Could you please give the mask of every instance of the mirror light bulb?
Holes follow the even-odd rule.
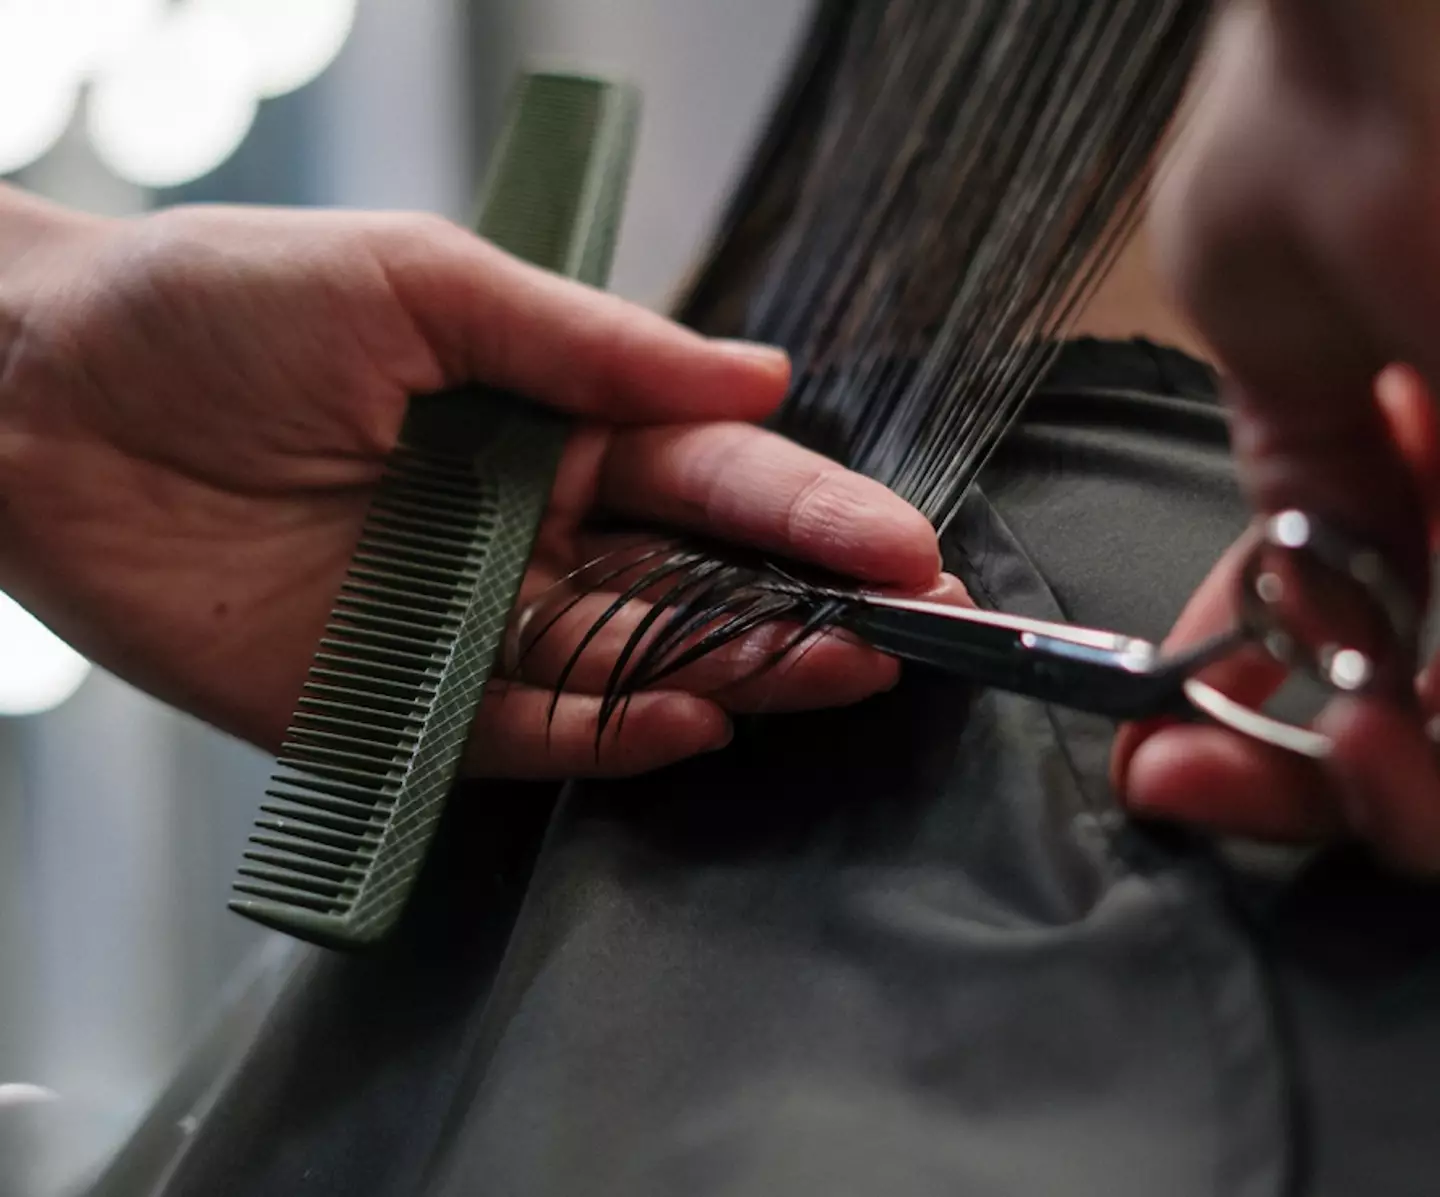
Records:
[[[233,23],[246,42],[253,61],[255,87],[263,99],[292,92],[317,78],[336,59],[355,22],[357,0],[190,0],[197,11],[214,13]]]
[[[24,716],[40,714],[58,707],[75,694],[91,670],[90,663],[9,597],[0,593],[0,716]]]
[[[0,175],[12,173],[38,160],[54,145],[70,124],[78,99],[81,81],[63,11],[44,0],[0,0]]]
[[[190,6],[175,9],[145,31],[126,51],[108,62],[93,81],[87,112],[88,133],[96,152],[113,172],[135,184],[156,188],[180,185],[209,173],[230,157],[246,136],[255,118],[258,102],[249,52],[237,29],[219,14]]]

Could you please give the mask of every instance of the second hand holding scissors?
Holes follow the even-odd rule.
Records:
[[[1204,717],[1254,739],[1318,760],[1328,754],[1331,742],[1321,732],[1291,724],[1233,700],[1197,676],[1209,666],[1248,645],[1259,645],[1280,664],[1307,672],[1332,691],[1354,693],[1412,675],[1418,655],[1419,623],[1415,610],[1378,555],[1305,513],[1289,510],[1263,521],[1241,569],[1239,615],[1232,629],[1197,646],[1173,654],[1148,641],[1108,631],[917,600],[837,591],[831,597],[842,608],[838,623],[883,653],[952,673],[977,684],[1124,721],[1168,716]],[[1331,608],[1323,612],[1312,605],[1318,589]]]

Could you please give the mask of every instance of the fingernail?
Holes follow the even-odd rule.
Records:
[[[922,591],[900,592],[903,597],[917,597],[925,601],[942,603],[949,602],[967,603],[969,599],[968,590],[960,579],[951,574],[943,572],[938,572],[938,580]]]
[[[733,742],[735,731],[733,720],[726,718],[721,738],[708,750],[714,752],[722,751]]]
[[[940,585],[938,589],[938,594],[945,598],[960,599],[969,599],[968,589],[960,578],[948,572],[942,572],[940,576]]]
[[[1109,777],[1112,791],[1121,807],[1138,814],[1146,811],[1147,803],[1144,795],[1137,796],[1129,790],[1131,767],[1138,752],[1154,736],[1172,727],[1180,726],[1182,721],[1168,716],[1162,716],[1123,727],[1116,739],[1112,752]]]
[[[790,363],[789,355],[782,349],[761,343],[741,340],[718,339],[711,342],[728,355],[769,370],[788,370]]]

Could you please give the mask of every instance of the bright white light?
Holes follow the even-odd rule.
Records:
[[[60,1100],[59,1094],[47,1088],[31,1084],[9,1083],[0,1085],[0,1110],[25,1106],[52,1104]]]
[[[77,72],[87,75],[125,53],[161,18],[168,6],[169,0],[40,0],[66,22],[68,39]]]
[[[96,152],[115,173],[143,187],[175,186],[210,172],[233,153],[250,129],[260,100],[295,90],[316,78],[335,60],[354,25],[358,0],[0,0],[0,175],[22,169],[45,154],[70,125],[83,82],[92,81],[86,126]]]
[[[58,707],[76,692],[90,671],[90,664],[37,620],[6,595],[0,594],[0,716],[20,716],[38,714]]]
[[[110,61],[94,79],[88,106],[88,131],[96,152],[114,173],[146,188],[175,186],[205,175],[225,161],[241,143],[252,125],[258,104],[248,52],[235,27],[215,13],[180,7],[147,30],[125,53]]]
[[[80,76],[74,65],[71,33],[59,10],[45,0],[0,0],[0,175],[11,173],[31,164],[46,153],[69,126],[79,93]]]
[[[255,84],[262,97],[272,97],[292,91],[316,79],[336,58],[353,26],[358,0],[190,0],[196,10],[215,13],[233,21],[247,41],[256,71]]]

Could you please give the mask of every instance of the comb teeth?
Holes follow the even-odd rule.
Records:
[[[456,645],[471,598],[479,583],[497,518],[496,494],[472,460],[404,447],[392,456],[309,674],[261,811],[271,817],[260,820],[234,887],[238,893],[343,920],[349,916],[380,849]]]
[[[438,827],[544,516],[571,427],[569,418],[493,387],[469,386],[410,398],[397,449],[380,484],[305,684],[237,880],[231,910],[273,928],[331,948],[356,948],[382,939],[399,920]],[[594,286],[604,286],[613,254],[638,117],[638,94],[624,85],[576,75],[543,73],[522,78],[495,154],[478,221],[479,232],[513,255]]]

